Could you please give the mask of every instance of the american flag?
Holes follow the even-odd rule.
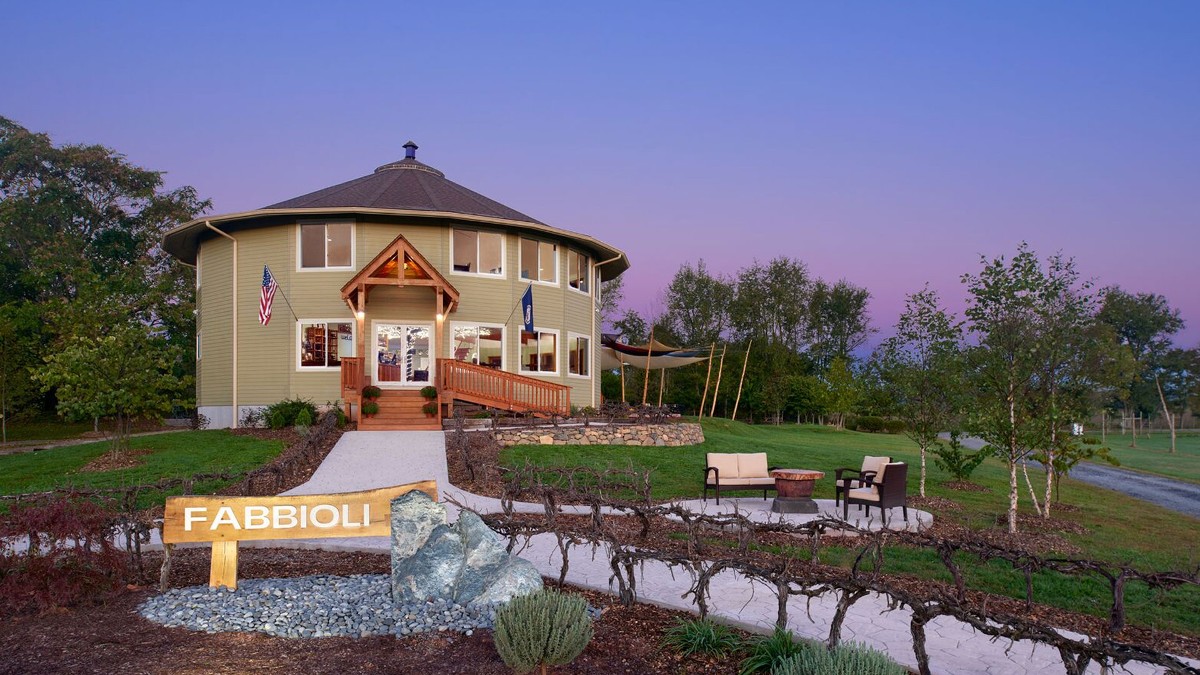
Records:
[[[259,314],[260,324],[264,326],[268,324],[271,317],[273,299],[278,288],[278,284],[267,266],[264,265],[263,277],[260,298],[260,309]]]

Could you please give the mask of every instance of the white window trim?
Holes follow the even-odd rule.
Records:
[[[543,286],[556,287],[560,286],[561,280],[563,275],[560,266],[560,249],[564,248],[558,243],[550,240],[521,236],[519,240],[528,240],[539,244],[539,256],[540,254],[540,244],[544,242],[555,246],[554,258],[555,282],[550,282],[527,278],[520,276],[523,265],[523,248],[518,240],[518,254],[517,277],[521,282],[529,282]]]
[[[567,377],[582,380],[591,380],[594,369],[592,362],[594,345],[594,339],[589,335],[581,333],[572,332],[568,332],[568,339],[564,350],[568,354],[566,371]],[[570,346],[571,340],[575,338],[582,338],[588,340],[588,348],[586,356],[588,367],[588,375],[581,375],[570,372],[570,360],[569,355],[571,351]]]
[[[202,342],[201,338],[202,332],[199,328],[196,331],[195,343],[196,358],[197,363],[202,360]]]
[[[356,270],[357,224],[354,219],[306,219],[297,221],[295,229],[296,253],[296,259],[295,264],[297,272],[304,273],[341,272]],[[350,265],[333,267],[327,266],[318,268],[314,267],[304,267],[302,263],[302,226],[320,224],[326,225],[344,223],[351,225],[350,234]],[[328,257],[326,248],[326,262]]]
[[[517,373],[532,376],[546,376],[557,377],[561,374],[562,370],[561,366],[562,362],[563,346],[561,338],[561,331],[557,329],[552,329],[542,328],[535,325],[534,330],[535,333],[550,333],[555,335],[555,365],[556,367],[554,371],[531,371],[523,369],[524,360],[522,357],[520,335],[518,335],[517,346],[518,358]],[[524,332],[522,328],[520,333]]]
[[[491,279],[506,279],[507,243],[508,238],[504,233],[491,230],[463,227],[449,227],[449,264],[448,268],[451,275],[455,275]],[[500,251],[501,261],[501,272],[497,274],[486,272],[462,272],[454,269],[454,234],[456,230],[471,231],[478,233],[497,234],[501,237],[501,247]],[[479,268],[479,248],[477,239],[476,254],[476,267]]]
[[[330,323],[351,323],[351,341],[355,351],[357,350],[357,323],[353,317],[338,317],[336,318],[302,318],[296,320],[295,344],[296,348],[295,364],[296,372],[310,373],[331,372],[340,372],[342,366],[302,366],[303,340],[303,325],[307,324]],[[350,353],[350,358],[356,355]],[[338,356],[348,356],[340,354]]]
[[[475,327],[498,328],[501,332],[501,363],[500,370],[507,371],[508,360],[507,355],[507,345],[508,337],[506,327],[502,324],[486,322],[456,321],[450,322],[449,344],[450,352],[447,358],[454,358],[454,332],[455,328],[466,327]]]
[[[594,286],[591,280],[593,271],[592,270],[593,265],[591,256],[575,249],[567,248],[568,256],[566,269],[568,278],[566,280],[565,286],[571,291],[584,296],[591,297],[592,293],[591,291]],[[570,257],[573,255],[582,255],[587,262],[587,271],[582,277],[588,281],[588,291],[582,291],[572,286],[570,282]]]

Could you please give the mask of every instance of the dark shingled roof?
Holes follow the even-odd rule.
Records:
[[[406,158],[379,167],[371,174],[268,206],[263,209],[296,209],[353,207],[457,213],[540,224],[537,220],[447,179],[442,172],[415,159],[416,144],[409,142]]]

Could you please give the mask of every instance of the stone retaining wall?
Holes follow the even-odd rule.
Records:
[[[581,425],[577,426],[543,427],[532,429],[500,429],[494,433],[501,446],[524,445],[608,445],[651,446],[678,446],[699,444],[705,441],[700,424],[682,423],[678,424],[637,425],[592,425],[586,428]]]

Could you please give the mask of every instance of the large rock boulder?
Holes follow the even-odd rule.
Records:
[[[392,501],[392,595],[396,603],[421,601],[431,598],[448,599],[461,604],[504,602],[514,597],[534,592],[542,587],[541,575],[531,563],[508,553],[502,539],[474,513],[463,511],[454,526],[447,526],[445,508],[421,492],[413,491]]]

